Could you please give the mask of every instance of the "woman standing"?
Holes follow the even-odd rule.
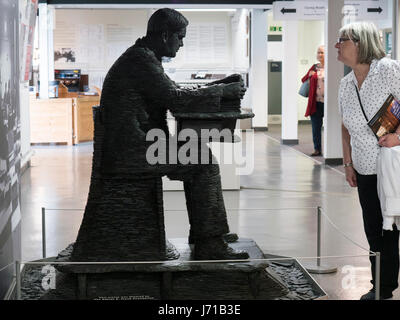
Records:
[[[342,119],[342,136],[343,156],[346,178],[350,186],[358,188],[358,193],[363,216],[364,228],[371,251],[381,252],[381,274],[380,299],[392,298],[392,291],[398,287],[399,260],[399,232],[394,224],[393,231],[383,230],[381,208],[377,190],[377,160],[380,150],[378,141],[367,124],[382,105],[390,93],[398,100],[400,96],[400,64],[396,61],[385,58],[385,53],[376,27],[372,23],[358,22],[349,24],[341,28],[339,32],[340,36],[335,46],[338,51],[338,60],[350,67],[354,70],[341,80],[339,92],[339,106]],[[373,288],[361,297],[361,300],[371,300],[375,298],[375,258],[370,256]]]
[[[314,151],[310,156],[321,156],[321,132],[324,114],[324,62],[325,64],[324,55],[324,46],[319,46],[317,52],[317,59],[319,63],[313,65],[302,79],[303,84],[306,81],[310,81],[310,86],[308,99],[308,103],[306,111],[305,116],[310,116],[311,120],[314,149]]]

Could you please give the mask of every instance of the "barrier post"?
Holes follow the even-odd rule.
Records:
[[[380,276],[381,258],[381,254],[380,252],[376,252],[375,260],[376,264],[375,269],[375,300],[380,300]]]
[[[42,254],[43,258],[46,258],[46,228],[45,213],[45,209],[46,208],[42,207]]]
[[[16,281],[16,295],[15,293],[16,300],[21,300],[21,274],[20,265],[21,267],[20,261],[16,261],[15,263]]]
[[[320,267],[321,258],[321,208],[319,207],[317,207],[317,266]]]
[[[306,270],[311,273],[320,274],[324,274],[337,272],[337,268],[324,265],[321,265],[321,215],[322,217],[321,207],[318,206],[317,209],[317,265],[315,266],[306,266]]]

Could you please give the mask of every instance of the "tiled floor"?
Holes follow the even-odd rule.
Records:
[[[306,155],[310,155],[314,150],[312,138],[312,131],[310,123],[303,123],[298,125],[298,136],[299,144],[291,146],[296,150],[300,151]],[[280,142],[281,140],[281,124],[269,124],[266,134],[270,137]],[[323,163],[324,159],[321,155],[316,157],[312,157],[316,162]],[[344,169],[340,166],[334,168],[344,173]],[[323,131],[322,127],[321,137],[322,141],[322,145],[323,147],[324,140]]]
[[[253,238],[265,253],[297,257],[302,264],[316,265],[316,260],[302,257],[316,257],[317,221],[317,206],[321,206],[325,215],[334,223],[334,227],[324,215],[322,221],[322,256],[334,256],[334,258],[323,258],[321,263],[337,266],[339,271],[334,274],[313,276],[331,299],[357,299],[370,288],[368,252],[360,247],[368,247],[363,231],[361,214],[356,191],[348,186],[341,171],[324,165],[316,159],[310,158],[294,148],[281,145],[270,133],[258,132],[254,135],[255,147],[254,151],[255,167],[251,175],[241,176],[241,191],[225,191],[224,195],[231,231],[236,232],[242,237]],[[22,177],[22,203],[23,261],[38,259],[42,257],[41,237],[41,208],[46,207],[47,243],[47,255],[52,256],[75,240],[82,216],[88,193],[92,151],[92,143],[85,143],[75,146],[40,146],[34,147],[35,154],[32,158],[32,167],[28,169]],[[178,238],[187,237],[188,223],[183,192],[179,191],[164,192],[165,221],[168,238]],[[301,135],[307,136],[307,126],[301,129]],[[50,210],[48,209],[78,209],[75,211]],[[396,292],[395,299],[400,299],[400,293]]]

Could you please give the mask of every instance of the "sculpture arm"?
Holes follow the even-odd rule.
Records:
[[[135,78],[140,80],[138,84],[143,95],[150,101],[155,101],[159,105],[164,105],[173,112],[216,112],[220,110],[220,100],[223,95],[223,85],[217,85],[196,89],[187,89],[178,87],[165,73],[161,63],[150,53],[146,53],[137,56],[136,62],[138,66],[133,72],[135,72]]]
[[[222,86],[216,85],[212,86],[195,89],[177,89],[174,95],[169,102],[168,106],[170,110],[174,113],[175,112],[216,112],[220,110],[220,102],[223,95],[223,90]]]

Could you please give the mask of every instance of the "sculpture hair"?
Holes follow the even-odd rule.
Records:
[[[189,22],[182,14],[175,10],[168,8],[162,8],[153,13],[148,22],[147,29],[147,35],[159,34],[165,31],[169,31],[176,32],[184,28],[186,28]]]

